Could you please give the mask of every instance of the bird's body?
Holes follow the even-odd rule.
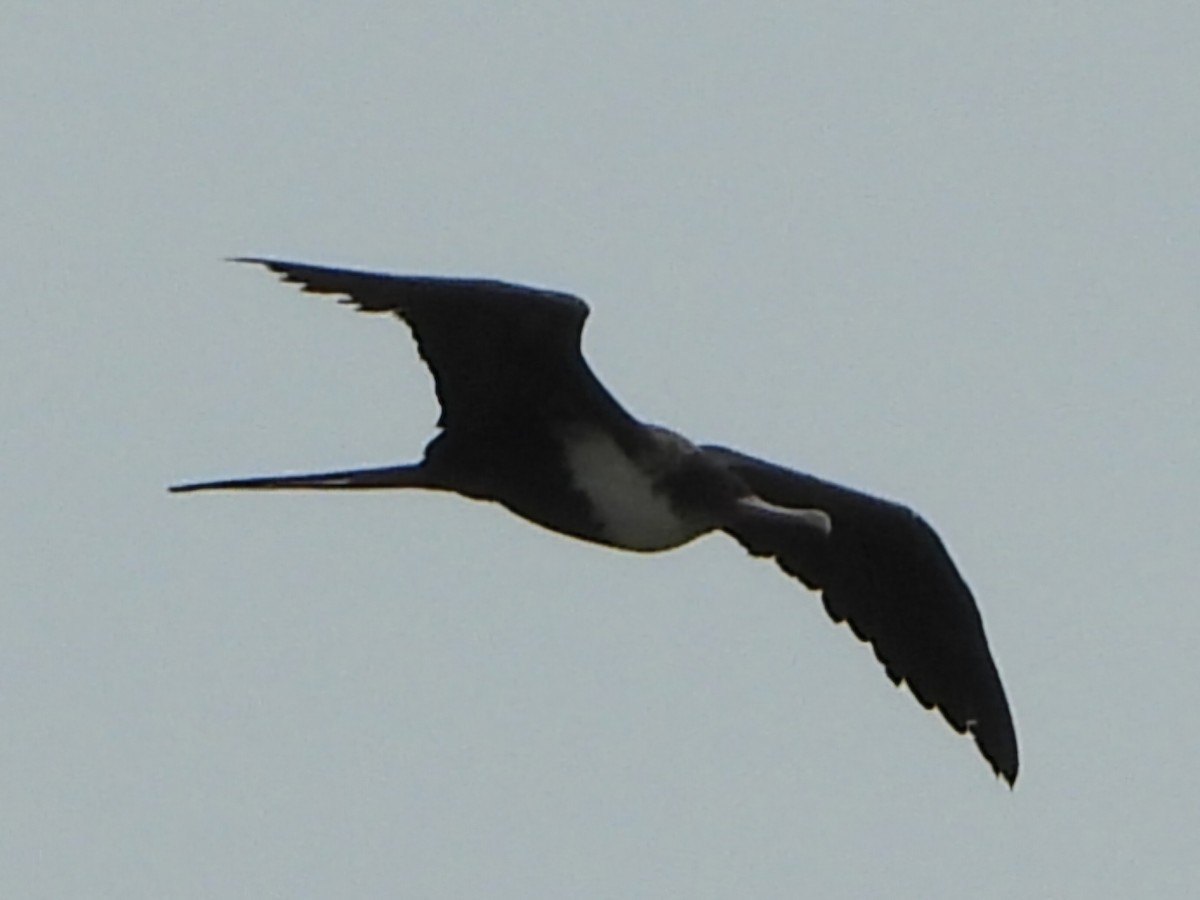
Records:
[[[216,481],[176,486],[175,492],[221,489],[343,489],[424,488],[498,502],[529,521],[574,537],[634,551],[664,551],[715,530],[725,530],[756,556],[772,556],[785,571],[821,592],[830,615],[870,642],[894,683],[907,682],[922,705],[938,708],[957,731],[969,731],[996,772],[1012,784],[1018,769],[1017,746],[1008,707],[972,596],[934,531],[906,508],[720,447],[698,446],[666,428],[641,423],[624,410],[595,377],[582,357],[579,340],[588,307],[574,296],[493,281],[386,275],[251,258],[311,292],[342,295],[363,311],[394,313],[411,327],[421,353],[433,373],[441,411],[439,429],[419,463],[369,469]]]

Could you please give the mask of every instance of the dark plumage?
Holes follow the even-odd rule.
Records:
[[[935,532],[910,509],[718,446],[696,446],[672,431],[638,422],[623,409],[592,373],[581,353],[580,336],[589,308],[575,296],[488,280],[394,276],[261,259],[240,259],[265,266],[309,292],[340,295],[362,311],[393,313],[408,324],[433,375],[441,411],[439,429],[419,463],[370,469],[204,482],[171,487],[174,492],[220,489],[335,489],[424,488],[495,501],[533,522],[569,535],[630,550],[653,551],[675,547],[711,530],[725,530],[754,555],[774,558],[781,568],[821,594],[829,614],[871,645],[893,683],[906,683],[923,706],[937,708],[957,731],[970,733],[995,772],[1012,784],[1018,772],[1018,750],[1008,705],[971,593]]]

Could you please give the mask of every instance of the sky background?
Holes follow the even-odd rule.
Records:
[[[932,898],[1194,897],[1200,871],[1197,559],[1200,349],[1200,11],[1191,3],[310,3],[34,2],[0,1],[0,228],[7,314],[0,335],[0,895],[15,898]],[[401,324],[349,312],[221,259],[245,253],[406,272],[491,276],[576,291],[594,308],[584,345],[595,370],[637,416],[910,503],[934,522],[975,590],[1018,723],[1023,770],[1013,793],[996,780],[970,743],[889,683],[867,648],[827,620],[817,597],[720,535],[661,556],[625,555],[546,533],[489,505],[430,495],[166,495],[169,482],[416,459],[437,418],[430,380]]]

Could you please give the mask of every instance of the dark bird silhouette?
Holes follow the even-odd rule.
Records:
[[[937,708],[956,731],[970,734],[996,773],[1012,785],[1018,773],[1018,750],[1009,708],[973,596],[932,527],[908,508],[718,446],[698,446],[672,431],[635,420],[605,389],[582,357],[580,338],[589,307],[572,295],[489,280],[388,275],[247,257],[236,261],[261,264],[307,292],[338,295],[362,311],[394,314],[410,327],[422,358],[431,369],[440,406],[439,430],[417,463],[376,468],[224,480],[173,486],[170,491],[424,488],[498,502],[529,521],[581,539],[639,552],[674,548],[715,529],[728,533],[755,556],[768,557],[811,589],[820,591],[829,615],[869,643],[894,684],[906,683],[923,707]]]

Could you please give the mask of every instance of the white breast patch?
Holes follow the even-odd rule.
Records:
[[[691,540],[706,530],[682,519],[666,497],[654,490],[651,478],[627,456],[608,435],[595,430],[573,435],[563,443],[573,485],[588,497],[610,543],[631,550],[654,551],[672,548]]]

